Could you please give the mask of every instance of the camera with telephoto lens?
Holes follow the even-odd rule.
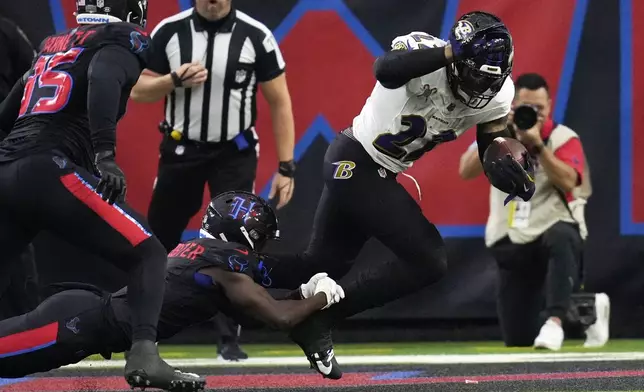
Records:
[[[517,129],[525,131],[533,127],[537,123],[538,117],[538,110],[535,106],[529,105],[521,105],[514,109],[513,121]]]

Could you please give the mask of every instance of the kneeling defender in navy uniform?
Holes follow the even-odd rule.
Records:
[[[271,284],[269,273],[256,253],[269,240],[279,238],[277,218],[268,203],[253,194],[242,192],[229,192],[220,195],[211,201],[203,220],[200,238],[182,243],[169,254],[166,275],[165,295],[157,329],[159,339],[167,339],[189,326],[209,320],[220,311],[244,323],[248,316],[280,329],[290,329],[318,310],[325,309],[340,301],[344,296],[343,289],[324,273],[317,274],[281,300],[275,299],[263,288]],[[32,312],[0,322],[0,377],[13,378],[46,371],[80,361],[90,355],[98,354],[110,359],[111,353],[124,351],[130,348],[132,326],[130,308],[127,303],[127,287],[111,294],[81,283],[60,284],[60,291],[47,299]],[[205,383],[203,379],[194,385],[194,390],[204,389]]]

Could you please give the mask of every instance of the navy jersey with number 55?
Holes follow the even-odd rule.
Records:
[[[65,154],[78,165],[92,169],[94,151],[93,137],[101,132],[114,131],[118,120],[124,115],[130,91],[146,64],[150,45],[148,36],[135,24],[121,22],[96,25],[83,25],[60,34],[47,37],[43,42],[30,70],[23,79],[24,87],[18,113],[9,135],[0,145],[0,161],[9,161],[37,152],[57,149]],[[109,102],[107,97],[103,96],[103,102],[90,100],[93,77],[113,78],[113,84],[122,86],[117,102]],[[98,59],[108,64],[117,64],[110,69],[113,74],[92,75],[92,67],[96,67]],[[113,129],[91,129],[100,127]]]

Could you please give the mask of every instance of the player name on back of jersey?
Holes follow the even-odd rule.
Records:
[[[53,53],[66,51],[74,47],[83,45],[90,37],[98,32],[94,29],[88,30],[73,30],[68,34],[48,37],[43,43],[42,52],[49,53]]]
[[[181,243],[173,250],[168,254],[168,257],[174,257],[183,258],[191,260],[195,260],[197,257],[205,252],[205,247],[197,243],[191,242],[186,243]]]

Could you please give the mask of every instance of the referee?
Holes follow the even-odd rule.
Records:
[[[294,124],[290,99],[284,71],[285,63],[279,48],[271,32],[266,26],[242,12],[233,8],[230,0],[195,0],[192,8],[162,20],[152,31],[152,56],[131,94],[132,99],[141,102],[153,102],[165,97],[165,119],[159,127],[164,134],[161,145],[158,172],[148,213],[149,222],[154,233],[169,251],[177,245],[189,221],[199,210],[202,204],[204,184],[208,184],[211,197],[225,191],[238,190],[253,191],[259,150],[258,139],[255,130],[256,114],[256,96],[258,84],[269,105],[279,161],[279,169],[273,180],[269,198],[279,197],[278,209],[287,204],[293,195],[295,165],[293,160],[294,138]],[[246,356],[237,346],[238,333],[230,322],[220,323],[222,357],[229,359],[242,359]]]

